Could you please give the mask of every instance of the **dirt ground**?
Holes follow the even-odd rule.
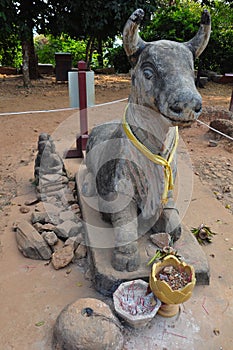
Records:
[[[43,132],[53,133],[57,126],[66,119],[70,112],[13,115],[0,116],[0,147],[1,151],[0,170],[0,216],[4,210],[8,210],[11,198],[17,194],[17,184],[14,171],[19,167],[33,160],[36,152],[38,135]],[[233,157],[232,141],[220,140],[217,147],[209,147],[209,140],[219,138],[206,127],[197,123],[190,128],[181,130],[180,134],[184,139],[191,156],[195,172],[206,185],[210,187],[217,197],[229,210],[233,213],[233,181],[232,177]],[[21,76],[0,76],[0,113],[9,112],[18,112],[36,110],[49,110],[69,107],[68,84],[56,84],[55,78],[47,77],[38,81],[34,81],[31,90],[24,90]],[[96,104],[112,101],[128,97],[130,90],[130,79],[129,75],[108,76],[100,75],[95,77]],[[203,99],[203,108],[209,107],[228,110],[232,89],[232,84],[218,84],[209,82],[204,89],[199,89]],[[210,118],[201,117],[199,119],[209,123]]]
[[[26,294],[24,302],[33,308],[33,303],[37,304],[34,293],[37,293],[39,299],[44,297],[48,299],[46,312],[50,315],[49,304],[50,299],[57,298],[57,310],[64,304],[66,300],[59,300],[59,286],[67,290],[67,302],[82,294],[84,290],[80,290],[75,294],[69,290],[69,282],[83,284],[88,291],[85,295],[91,296],[95,295],[89,284],[80,276],[81,281],[77,281],[73,276],[64,279],[64,271],[47,272],[48,284],[50,279],[63,279],[51,295],[46,295],[44,290],[40,283],[40,273],[44,273],[42,269],[42,264],[37,265],[37,271],[32,271],[35,264],[22,257],[14,245],[12,226],[23,214],[19,212],[19,208],[28,194],[32,196],[33,190],[31,183],[33,179],[33,162],[36,156],[38,135],[43,131],[52,134],[69,116],[71,112],[63,111],[54,113],[29,114],[11,115],[0,116],[0,148],[1,152],[0,165],[0,265],[3,260],[2,268],[9,269],[15,265],[15,273],[29,273],[28,286],[33,285],[33,292]],[[180,134],[186,145],[192,160],[194,172],[201,180],[205,186],[209,188],[229,213],[233,214],[233,152],[232,141],[219,139],[217,147],[209,147],[209,139],[215,139],[215,135],[205,126],[196,123],[191,128],[180,130]],[[0,113],[55,109],[69,107],[68,84],[56,84],[55,78],[47,77],[35,82],[30,90],[24,90],[21,76],[0,76]],[[127,98],[130,90],[130,79],[129,75],[107,76],[100,75],[95,77],[96,87],[96,104]],[[203,106],[228,110],[233,85],[227,84],[223,85],[209,82],[204,89],[199,89],[203,99]],[[18,314],[17,307],[21,302],[20,295],[21,291],[20,276],[7,287],[12,289],[4,290],[4,282],[8,278],[6,270],[2,281],[0,278],[0,286],[5,296],[5,300],[0,300],[1,309],[0,318],[0,324],[7,322],[8,311],[14,318],[14,312]],[[20,326],[11,320],[9,329],[2,339],[0,348],[5,350],[12,349],[18,350],[23,349],[48,349],[39,343],[38,347],[23,346],[23,339],[17,348],[12,338],[14,333],[10,328],[16,329],[16,334],[20,334]],[[26,334],[30,339],[30,330],[28,323],[29,312],[20,318],[26,330]],[[41,321],[40,317],[31,321],[35,323]],[[26,179],[18,174],[25,174],[25,170],[27,174]],[[8,267],[5,261],[6,255],[9,260]],[[43,334],[41,329],[37,329],[38,334]],[[90,120],[90,128],[94,122]]]

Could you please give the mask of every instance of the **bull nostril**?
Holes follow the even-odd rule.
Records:
[[[178,106],[170,106],[170,110],[175,113],[177,114],[181,114],[183,110],[183,109]]]
[[[195,113],[197,113],[201,112],[202,108],[202,106],[200,105],[196,106],[194,109]]]

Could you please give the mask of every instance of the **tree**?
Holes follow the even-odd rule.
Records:
[[[142,31],[141,35],[146,41],[150,41],[162,39],[168,39],[182,42],[190,40],[195,34],[199,28],[200,15],[203,10],[200,1],[182,0],[177,0],[175,6],[165,6],[160,8],[154,15],[152,20]],[[207,47],[201,56],[198,62],[198,68],[215,70],[221,73],[229,72],[233,71],[233,49],[232,45],[233,39],[233,29],[232,25],[233,21],[233,9],[230,2],[209,0],[210,1],[201,1],[206,4],[210,4],[208,8],[211,14],[212,20],[212,31],[209,43]]]
[[[2,65],[10,65],[11,61],[12,55],[17,49],[19,43],[16,28],[14,24],[13,20],[16,16],[16,12],[11,0],[1,0],[0,3],[0,61]]]
[[[111,46],[115,37],[115,36],[122,32],[125,23],[129,16],[136,8],[141,7],[146,10],[147,18],[148,19],[150,15],[155,9],[155,5],[158,4],[158,1],[127,1],[123,0],[119,1],[105,1],[97,0],[83,1],[69,0],[69,12],[68,16],[69,20],[66,22],[65,31],[74,38],[80,39],[84,38],[88,40],[87,47],[86,59],[91,60],[93,50],[96,49],[98,53],[99,61],[99,65],[103,67],[103,43],[109,42]]]
[[[210,68],[219,72],[220,73],[226,73],[233,72],[233,12],[233,6],[232,2],[228,1],[215,1],[213,5],[210,8],[212,19],[212,31],[209,43],[203,57],[203,64],[205,69]]]
[[[24,83],[26,87],[30,86],[30,79],[36,79],[38,76],[38,68],[33,39],[34,30],[41,30],[48,27],[51,31],[53,26],[58,29],[58,26],[62,30],[61,20],[64,16],[62,17],[63,11],[65,14],[68,9],[66,4],[70,1],[67,0],[65,5],[63,1],[49,0],[20,0],[16,1],[12,0],[1,0],[0,3],[0,28],[0,38],[1,50],[5,52],[4,43],[8,42],[10,44],[21,42],[22,50],[23,71]],[[61,15],[59,18],[59,10]]]

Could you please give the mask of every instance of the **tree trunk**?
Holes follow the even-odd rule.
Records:
[[[29,71],[30,79],[37,79],[39,78],[38,61],[35,52],[35,50],[33,38],[33,32],[31,32],[31,36],[29,44]]]
[[[23,23],[23,28],[21,33],[21,37],[23,57],[23,71],[24,85],[27,86],[31,85],[29,81],[31,79],[37,79],[39,75],[38,72],[38,66],[35,54],[34,44],[33,37],[33,32],[34,24],[33,19],[32,8],[34,5],[32,0],[20,0],[20,12],[21,20]]]
[[[95,39],[93,36],[92,39],[90,47],[88,57],[88,61],[90,65],[92,61],[92,59],[94,49]]]
[[[30,46],[27,41],[23,41],[22,44],[22,52],[23,60],[22,71],[23,75],[24,87],[29,88],[31,85],[29,70],[29,56]]]
[[[99,68],[102,68],[103,66],[103,54],[102,39],[100,38],[98,38],[98,45],[97,49],[98,55],[98,62]]]
[[[90,54],[90,50],[92,43],[93,38],[91,36],[88,40],[86,47],[85,60],[86,64],[87,62],[87,67],[89,67],[90,61],[89,62]]]

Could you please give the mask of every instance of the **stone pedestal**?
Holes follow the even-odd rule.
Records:
[[[141,262],[139,269],[133,272],[123,271],[118,271],[113,268],[111,264],[111,260],[114,243],[113,230],[111,225],[103,221],[100,214],[97,209],[97,198],[91,198],[91,206],[88,197],[82,197],[81,186],[82,180],[86,173],[86,167],[80,169],[76,179],[79,197],[79,203],[81,208],[83,220],[86,228],[86,243],[88,251],[89,262],[95,288],[101,293],[107,296],[111,296],[117,288],[123,282],[140,278],[148,282],[150,273],[150,266],[147,266],[148,261],[155,255],[157,248],[151,241],[149,237],[151,233],[148,233],[141,237],[138,242]],[[205,255],[202,249],[194,237],[187,229],[183,228],[182,236],[176,243],[174,247],[187,263],[193,265],[196,276],[197,284],[209,284],[209,266]]]

